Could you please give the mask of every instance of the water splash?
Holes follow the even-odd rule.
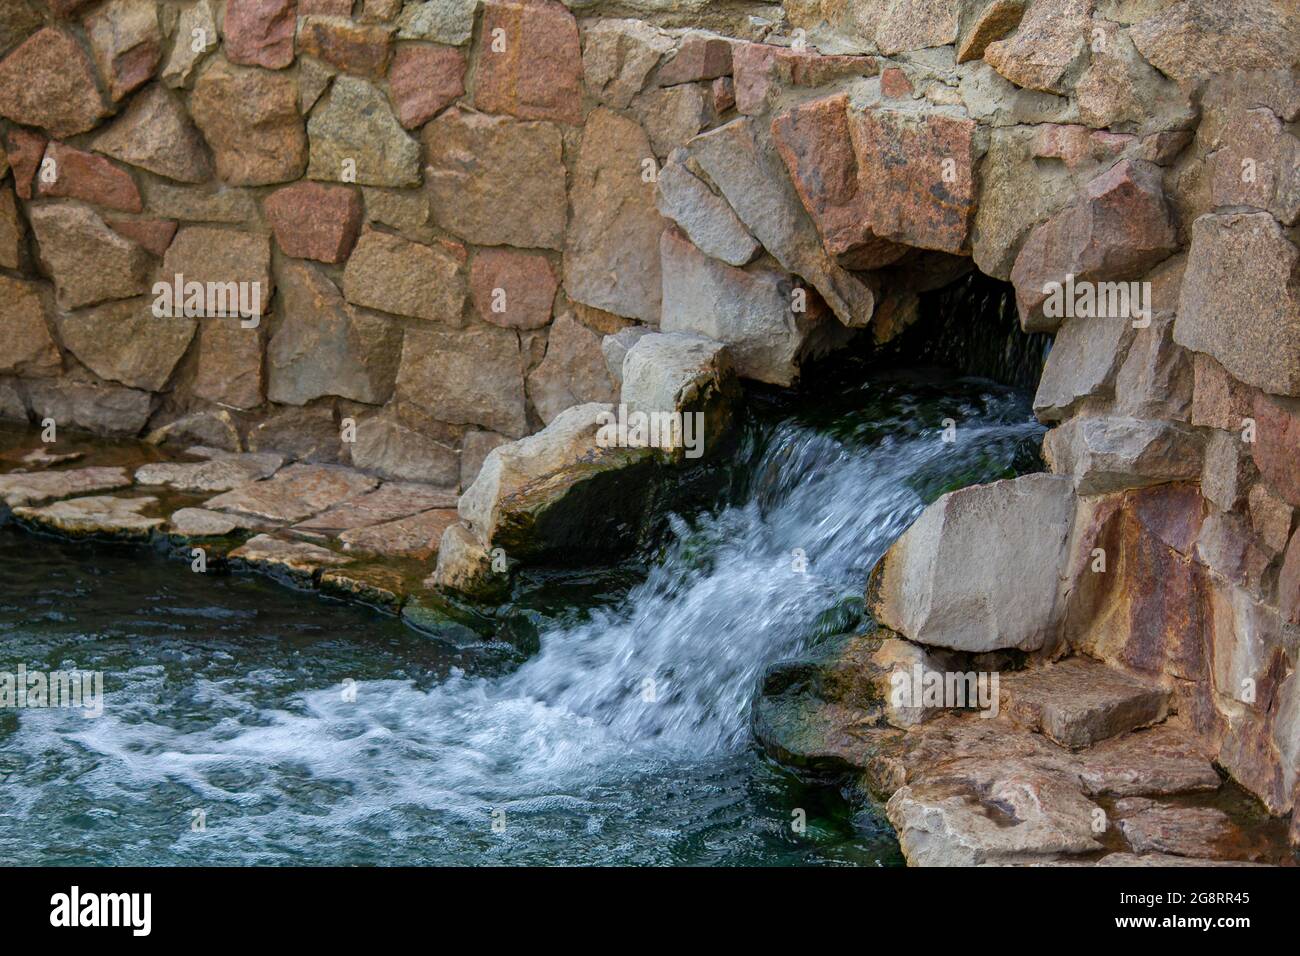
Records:
[[[815,638],[824,615],[859,601],[868,570],[946,480],[998,478],[1038,432],[1017,396],[978,388],[947,407],[961,422],[958,442],[946,444],[933,424],[935,409],[901,392],[885,415],[877,406],[861,413],[869,441],[853,426],[829,431],[788,420],[755,428],[745,442],[745,484],[735,504],[689,520],[676,516],[660,562],[619,603],[595,610],[584,622],[544,633],[540,653],[506,676],[484,677],[456,668],[433,686],[393,678],[360,680],[353,703],[322,673],[307,691],[295,692],[282,663],[234,658],[210,674],[211,661],[186,663],[178,689],[169,668],[141,663],[127,670],[95,722],[49,711],[26,713],[4,746],[47,777],[7,811],[27,828],[39,819],[61,831],[78,828],[60,815],[59,800],[94,806],[100,817],[86,828],[104,837],[105,855],[116,863],[161,857],[218,862],[371,861],[376,846],[401,841],[409,862],[489,860],[643,862],[702,858],[712,827],[723,826],[733,859],[755,852],[757,758],[749,751],[748,712],[757,677],[772,662],[794,654]],[[212,808],[210,836],[185,830],[177,817],[196,804]],[[495,837],[484,826],[493,810],[520,824]],[[159,829],[142,840],[118,819],[134,815]],[[170,808],[170,830],[162,829],[158,805]],[[13,848],[4,823],[0,817],[0,848]]]

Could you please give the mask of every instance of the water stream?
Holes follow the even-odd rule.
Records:
[[[92,720],[67,710],[0,710],[0,859],[13,863],[214,864],[463,864],[467,863],[896,864],[902,862],[888,826],[869,810],[854,814],[834,789],[806,785],[757,754],[749,736],[749,704],[764,667],[857,620],[868,569],[927,502],[947,489],[1033,469],[1039,436],[1024,395],[981,380],[942,381],[894,373],[808,391],[800,401],[764,400],[746,429],[728,498],[704,514],[673,516],[669,541],[596,588],[600,599],[552,614],[538,653],[523,662],[493,647],[451,648],[367,610],[291,592],[257,577],[200,575],[145,549],[65,545],[0,530],[0,670],[75,668],[105,672],[105,714]],[[807,832],[790,827],[796,807],[807,812]],[[956,424],[956,442],[942,441],[945,418]]]

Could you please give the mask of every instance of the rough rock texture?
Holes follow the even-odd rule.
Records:
[[[1202,452],[1200,435],[1176,423],[1118,418],[1074,418],[1050,432],[1044,439],[1043,456],[1053,473],[1073,477],[1077,492],[1082,495],[1104,493],[1173,481],[1194,480],[1202,471]]]
[[[268,534],[259,534],[229,553],[229,559],[272,574],[282,575],[295,582],[310,582],[322,569],[351,563],[355,559],[323,547],[306,542],[281,539]]]
[[[810,282],[842,323],[852,326],[865,324],[875,304],[871,289],[831,260],[793,187],[779,171],[779,159],[760,147],[755,139],[748,119],[739,119],[695,138],[689,145],[690,154],[719,189],[745,225],[784,268]]]
[[[551,263],[545,256],[506,249],[483,249],[475,254],[470,270],[469,284],[475,309],[480,318],[494,325],[522,330],[542,328],[550,322],[552,307],[559,282]]]
[[[314,183],[301,183],[275,191],[264,201],[264,210],[276,237],[277,244],[286,255],[297,258],[308,258],[327,263],[339,263],[347,258],[357,238],[362,220],[362,207],[360,197],[356,191],[342,186],[327,186]]]
[[[1249,0],[1225,5],[1196,3],[1182,0],[1137,23],[1131,30],[1133,41],[1143,56],[1160,71],[1177,80],[1197,80],[1214,73],[1293,66],[1300,58],[1300,14],[1283,0]]]
[[[644,87],[651,72],[673,45],[672,40],[645,22],[635,20],[599,20],[584,29],[582,57],[584,79],[587,87],[605,105],[613,109],[626,109],[636,94]],[[659,84],[669,85],[676,80],[669,76],[672,66],[666,66],[659,74]]]
[[[124,212],[141,212],[142,201],[137,187],[128,173],[101,157],[51,141],[46,151],[42,167],[52,175],[38,177],[37,192],[39,196],[72,198]]]
[[[290,75],[234,65],[223,59],[216,59],[206,66],[196,82],[190,103],[191,114],[214,153],[217,174],[226,183],[239,186],[254,186],[285,182],[296,179],[304,173],[307,160],[307,139],[298,109],[298,93],[294,78]]]
[[[419,144],[409,137],[391,111],[387,100],[377,88],[364,80],[340,75],[333,83],[327,101],[314,109],[307,126],[311,147],[308,174],[313,179],[355,182],[373,186],[401,187],[419,185]]]
[[[178,490],[202,493],[209,492],[226,491],[273,475],[284,462],[279,455],[262,453],[219,457],[192,463],[160,463],[145,465],[137,469],[134,477],[137,484],[169,487]]]
[[[880,624],[927,645],[979,652],[1004,648],[1036,649],[1044,644],[1059,621],[1058,568],[1062,566],[1074,511],[1070,482],[1060,477],[1032,475],[951,492],[930,505],[886,554],[872,576],[871,608]],[[1010,565],[1021,570],[1013,580],[1005,572]]]
[[[872,268],[886,265],[902,256],[907,248],[876,235],[872,229],[872,210],[869,197],[860,180],[858,164],[849,128],[848,97],[842,94],[803,104],[777,118],[773,124],[774,141],[789,171],[796,190],[817,227],[827,251],[843,264],[857,268]]]
[[[727,203],[689,170],[683,162],[669,162],[660,172],[657,182],[656,201],[659,212],[676,223],[696,247],[709,256],[734,266],[743,266],[753,260],[762,248]]]
[[[545,356],[541,364],[527,376],[528,395],[542,421],[548,423],[569,407],[590,402],[612,402],[616,396],[615,384],[609,376],[601,346],[601,336],[576,320],[572,315],[566,313],[555,320],[549,333]]]
[[[592,403],[568,408],[537,434],[493,449],[472,486],[464,492],[458,505],[460,516],[482,544],[501,548],[512,558],[547,556],[573,561],[575,548],[585,557],[619,546],[623,533],[638,522],[646,502],[625,491],[642,485],[652,452],[649,448],[602,447],[598,439],[602,413],[613,413],[613,406]]]
[[[147,539],[153,531],[162,527],[166,521],[163,517],[141,514],[146,510],[152,510],[158,500],[152,497],[123,498],[111,496],[88,496],[57,502],[41,507],[14,507],[14,515],[21,521],[37,525],[73,537],[105,537],[117,539]]]
[[[794,313],[793,289],[782,272],[760,269],[740,270],[704,255],[679,233],[672,230],[664,232],[661,241],[662,267],[665,278],[661,329],[666,332],[692,332],[727,344],[741,376],[780,385],[789,385],[796,379],[801,359],[816,323],[814,315]]]
[[[84,364],[102,378],[146,391],[161,391],[187,349],[198,325],[194,318],[155,317],[148,297],[111,303],[60,316],[57,321],[58,333],[65,346]]]
[[[399,121],[404,128],[413,129],[422,126],[463,94],[466,59],[464,53],[454,48],[403,45],[397,49],[389,75],[389,87]]]
[[[877,236],[917,247],[957,253],[965,249],[975,206],[974,162],[976,157],[975,122],[938,115],[922,116],[902,111],[878,109],[850,114],[850,131],[858,158],[859,182],[871,232]]]
[[[227,511],[278,522],[298,522],[356,495],[372,490],[378,483],[377,479],[351,470],[325,465],[293,464],[267,480],[253,482],[210,499],[205,506],[212,510]]]
[[[1044,303],[1049,297],[1049,283],[1063,286],[1071,275],[1076,284],[1132,280],[1175,250],[1176,241],[1157,166],[1139,161],[1123,161],[1088,184],[1082,198],[1035,229],[1022,247],[1010,275],[1016,289],[1022,324],[1026,331],[1055,331],[1061,316],[1044,316]]]
[[[180,274],[186,283],[197,282],[205,285],[203,315],[218,315],[222,312],[221,290],[213,286],[231,283],[243,284],[248,293],[248,306],[254,305],[251,298],[254,288],[258,291],[259,304],[262,314],[270,309],[274,284],[271,269],[271,239],[267,236],[209,226],[189,226],[179,231],[164,256],[161,274],[164,280]],[[228,313],[236,311],[228,301],[224,309]]]
[[[358,24],[342,17],[308,16],[301,19],[297,34],[297,50],[345,72],[381,79],[389,68],[391,28],[366,24]]]
[[[1300,253],[1267,212],[1201,216],[1192,226],[1192,242],[1174,330],[1175,341],[1192,351],[1210,354],[1237,380],[1275,394],[1300,396]]]
[[[564,260],[564,286],[569,298],[604,310],[654,324],[659,318],[661,290],[658,238],[664,224],[655,206],[654,184],[644,179],[642,161],[651,154],[648,140],[638,125],[607,110],[597,110],[587,121],[575,170],[572,194],[573,215]]]
[[[51,418],[61,424],[83,429],[102,435],[133,436],[143,429],[152,410],[153,398],[149,392],[115,386],[97,385],[61,381],[34,383],[28,386],[27,394],[31,409],[37,419]]]
[[[356,440],[351,449],[351,461],[354,466],[389,480],[428,482],[442,486],[453,486],[460,480],[460,462],[454,448],[407,427],[393,416],[381,414],[367,417],[358,422]],[[449,504],[443,500],[442,506],[454,505],[454,500]]]
[[[935,292],[974,269],[1014,282],[1025,330],[1055,334],[1034,397],[1050,474],[953,493],[931,506],[885,559],[870,590],[900,632],[828,641],[770,676],[782,689],[756,709],[755,731],[778,760],[844,773],[891,806],[911,861],[1132,865],[1277,856],[1237,838],[1196,842],[1212,828],[1179,812],[1218,784],[1211,760],[1277,816],[1300,796],[1300,696],[1294,627],[1300,620],[1299,280],[1300,14],[1284,0],[978,0],[713,4],[695,0],[358,0],[10,0],[0,8],[0,332],[0,416],[104,435],[144,436],[163,453],[196,445],[358,468],[336,493],[280,495],[280,474],[224,493],[276,496],[283,519],[208,508],[171,516],[171,535],[242,536],[293,519],[314,547],[353,534],[364,562],[262,541],[253,565],[396,613],[438,551],[429,585],[504,601],[514,568],[626,551],[682,488],[691,495],[716,469],[690,469],[692,447],[626,448],[599,425],[618,409],[704,416],[704,452],[727,448],[742,376],[783,387],[831,350],[904,346]],[[882,700],[884,674],[914,666],[1008,677],[1002,717]],[[178,276],[207,283],[256,282],[259,316],[166,320],[149,310],[151,283]],[[1143,690],[1089,703],[1119,673],[1167,690],[1171,719],[1072,751],[1057,745],[1148,719]],[[410,489],[371,486],[381,479],[479,487],[473,527]],[[450,640],[481,641],[432,590],[410,600],[407,621]],[[1102,669],[1095,685],[1025,705],[1023,682],[1050,682],[1086,657]],[[154,511],[86,504],[100,534],[162,531]],[[57,452],[4,465],[56,471],[69,463]],[[1106,833],[1078,832],[1077,814],[1105,808]],[[1114,799],[1156,799],[1114,814]]]
[[[41,127],[58,137],[67,137],[92,129],[107,113],[99,93],[90,61],[71,35],[55,27],[45,27],[31,36],[0,61],[0,115],[19,123]]]
[[[1002,710],[1017,724],[1042,733],[1063,746],[1077,749],[1162,720],[1167,716],[1169,692],[1084,658],[1072,658],[1045,668],[1006,675],[1001,683],[1003,697]]]
[[[73,309],[113,299],[127,298],[147,292],[149,273],[152,266],[149,255],[140,247],[109,229],[94,212],[84,207],[71,205],[43,205],[31,209],[29,215],[41,259],[53,277],[57,299],[61,308]]]
[[[561,250],[568,213],[560,133],[554,125],[532,122],[526,123],[455,109],[443,113],[424,128],[423,137],[427,166],[426,175],[438,223],[467,241],[487,245],[505,244]]]
[[[0,475],[0,497],[9,508],[38,504],[55,499],[84,494],[93,491],[107,491],[129,486],[131,482],[130,476],[124,469],[116,467],[93,467],[73,470]]]
[[[7,305],[0,313],[0,338],[7,344],[0,358],[0,372],[28,376],[47,376],[56,374],[62,369],[59,350],[50,333],[46,317],[46,309],[37,284],[0,276],[0,300]]]
[[[466,292],[463,271],[466,255],[462,246],[444,241],[432,246],[409,241],[397,236],[369,229],[362,236],[348,261],[343,277],[343,292],[348,301],[362,306],[457,326],[462,325],[462,313]]]
[[[525,407],[523,359],[515,333],[490,326],[473,326],[462,330],[410,330],[406,333],[397,380],[395,397],[399,405],[408,405],[441,421],[465,425],[476,425],[514,437],[525,435],[528,429]]]
[[[474,100],[476,108],[489,113],[505,113],[525,119],[548,120],[571,124],[581,123],[582,61],[578,27],[572,14],[556,0],[534,0],[525,3],[514,0],[485,0],[478,54],[479,68]]]
[[[224,19],[224,37],[227,56],[233,63],[277,69],[290,65],[294,58],[294,38],[297,10],[297,0],[229,0]]]
[[[281,269],[281,320],[267,346],[267,395],[273,401],[299,406],[324,395],[335,395],[370,404],[383,404],[392,394],[403,331],[392,320],[348,306],[332,281],[310,266],[287,263]]]
[[[129,106],[119,119],[92,140],[92,148],[100,153],[180,182],[199,183],[211,178],[212,166],[204,142],[176,96],[160,85],[154,85],[133,98]]]

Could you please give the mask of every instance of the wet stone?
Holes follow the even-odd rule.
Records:
[[[176,490],[192,492],[209,492],[226,491],[272,475],[282,466],[284,459],[279,455],[264,453],[233,456],[192,463],[184,462],[156,463],[145,465],[135,471],[135,480],[137,484],[166,486]]]
[[[213,498],[207,504],[208,508],[220,511],[231,511],[283,522],[300,521],[353,496],[373,489],[378,483],[377,479],[345,468],[323,465],[296,464],[285,469],[271,479],[246,485]]]
[[[0,475],[0,498],[11,508],[33,505],[52,500],[93,491],[103,491],[126,487],[132,482],[125,469],[117,467],[92,467],[65,471]]]
[[[432,509],[454,508],[458,497],[455,491],[413,482],[387,482],[375,490],[351,499],[295,526],[295,530],[326,532],[344,532],[390,522]]]
[[[173,513],[168,523],[170,533],[188,538],[215,537],[224,537],[240,531],[253,530],[262,530],[270,526],[265,522],[237,515],[213,511],[202,508],[182,508]]]
[[[448,527],[459,520],[455,508],[438,508],[386,523],[346,531],[340,537],[344,550],[350,552],[356,551],[390,557],[405,557],[427,560],[437,554],[442,536]]]
[[[265,534],[259,534],[229,554],[231,562],[241,561],[244,565],[284,577],[297,584],[309,584],[318,571],[325,568],[348,564],[352,559],[322,547],[304,541],[288,541]]]
[[[101,536],[130,539],[145,539],[165,522],[162,517],[143,515],[142,512],[156,505],[157,499],[150,497],[122,498],[111,496],[91,496],[61,501],[41,507],[19,507],[14,509],[14,516],[20,520],[71,536]]]

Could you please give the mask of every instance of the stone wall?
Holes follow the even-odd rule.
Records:
[[[488,450],[531,434],[577,404],[618,400],[625,352],[649,326],[713,338],[742,378],[788,385],[805,359],[865,333],[884,343],[915,318],[916,296],[974,268],[1015,285],[1023,329],[1056,334],[1034,404],[1053,428],[1044,446],[1053,497],[1067,484],[1062,541],[1034,541],[1034,523],[931,520],[893,555],[936,573],[935,554],[957,555],[944,574],[968,574],[982,535],[1000,537],[1006,567],[950,592],[980,605],[1015,597],[1024,555],[1056,554],[1057,573],[1010,618],[950,635],[931,598],[878,610],[905,637],[976,652],[1012,646],[1046,656],[1080,652],[1166,682],[1227,769],[1280,815],[1294,806],[1300,759],[1300,537],[1293,528],[1300,501],[1300,163],[1300,14],[1289,0],[792,0],[785,5],[694,0],[428,0],[7,0],[0,21],[0,327],[0,416],[345,463],[384,476],[469,486]],[[156,316],[154,282],[179,276],[201,282],[257,284],[259,320]],[[1049,289],[1141,282],[1152,298],[1148,316],[1055,310]],[[492,544],[474,522],[448,530],[464,549]],[[1099,548],[1109,559],[1104,577],[1088,569]],[[341,420],[357,422],[355,442],[340,439]]]

